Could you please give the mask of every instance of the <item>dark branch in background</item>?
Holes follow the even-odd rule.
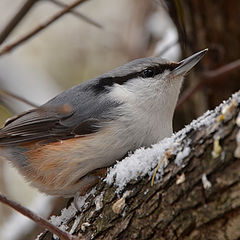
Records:
[[[207,78],[208,79],[214,79],[218,77],[226,74],[232,71],[233,70],[240,68],[240,59],[239,59],[235,61],[234,61],[219,68],[215,70],[209,71],[207,71],[203,73],[203,77]]]
[[[75,16],[79,18],[92,25],[93,25],[98,28],[102,29],[104,27],[95,21],[84,15],[83,14],[73,10],[68,11],[70,12]],[[60,7],[65,7],[63,8],[67,7],[67,5],[58,1],[59,0],[47,0],[49,1]]]
[[[1,89],[0,90],[0,95],[10,97],[15,99],[28,105],[35,108],[36,108],[40,107],[35,104],[22,97],[18,96],[15,94],[11,93],[8,91]]]
[[[183,17],[184,12],[182,8],[182,4],[180,0],[162,0],[164,1],[158,0],[159,4],[163,4],[161,5],[166,9],[174,23],[178,31],[179,35],[179,41],[182,45],[184,47],[186,46],[188,39],[187,41],[187,36],[185,28],[185,25]]]
[[[0,202],[4,203],[5,204],[14,209],[22,214],[35,222],[41,226],[45,229],[47,229],[54,234],[55,234],[61,238],[63,240],[80,240],[80,238],[75,237],[57,227],[51,223],[47,220],[35,214],[35,213],[24,207],[18,203],[7,198],[7,197],[0,193]]]
[[[67,7],[62,10],[49,19],[49,20],[42,24],[37,27],[21,38],[14,42],[4,47],[0,50],[0,56],[9,52],[18,46],[31,38],[41,31],[46,28],[61,17],[70,11],[77,6],[87,1],[88,0],[77,0],[72,3],[73,4],[67,5]]]
[[[17,14],[13,17],[7,25],[0,33],[0,44],[2,44],[5,40],[18,24],[24,17],[32,7],[38,0],[27,0],[24,4],[20,9]]]
[[[202,75],[203,78],[202,79],[197,85],[185,91],[185,92],[181,98],[179,100],[177,104],[176,110],[177,110],[191,97],[204,86],[204,85],[213,83],[221,79],[220,78],[220,77],[230,72],[239,68],[240,68],[240,59],[234,61],[219,68],[215,70],[207,71],[205,71]]]

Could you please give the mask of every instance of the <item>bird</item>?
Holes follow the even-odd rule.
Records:
[[[93,186],[97,183],[106,172],[106,168],[115,164],[130,152],[142,147],[148,147],[173,134],[172,121],[174,112],[184,77],[189,70],[205,55],[207,48],[179,62],[174,62],[158,57],[152,57],[137,59],[130,62],[102,75],[75,86],[59,94],[41,106],[15,116],[7,120],[0,132],[0,158],[9,161],[25,178],[32,185],[46,194],[67,197],[73,197],[76,193],[83,195]]]

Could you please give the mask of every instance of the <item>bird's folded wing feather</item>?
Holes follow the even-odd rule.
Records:
[[[6,124],[0,131],[0,145],[8,145],[20,143],[24,143],[34,141],[41,141],[41,140],[53,142],[54,141],[62,140],[81,135],[84,135],[96,132],[98,131],[100,127],[98,119],[94,118],[89,118],[82,121],[79,119],[78,123],[76,123],[71,126],[65,125],[65,121],[69,120],[74,113],[73,111],[69,112],[70,113],[63,112],[58,109],[49,109],[39,108],[24,113],[9,120]]]

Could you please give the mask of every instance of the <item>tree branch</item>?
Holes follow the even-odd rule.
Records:
[[[67,13],[80,4],[81,4],[88,0],[76,0],[71,4],[67,6],[67,7],[60,11],[52,17],[49,20],[42,24],[37,27],[24,36],[12,43],[4,47],[0,50],[0,56],[5,54],[9,52],[18,46],[31,38],[41,31],[49,26],[61,17]]]
[[[104,27],[101,25],[97,22],[93,20],[87,16],[83,15],[83,14],[73,10],[68,11],[73,14],[75,16],[79,18],[92,25],[93,25],[98,28],[102,29]],[[67,5],[57,0],[48,0],[51,2],[60,7],[65,7],[63,8],[67,7]]]
[[[38,0],[27,0],[20,9],[17,13],[10,21],[7,25],[0,33],[0,45],[2,44],[9,35],[19,23],[29,11],[32,7]]]
[[[10,92],[6,90],[0,89],[0,95],[10,97],[17,100],[30,106],[34,108],[38,108],[39,106],[28,100],[24,98]]]
[[[35,214],[35,213],[24,207],[18,203],[7,198],[7,197],[0,193],[0,202],[1,202],[9,206],[22,214],[32,220],[37,223],[44,228],[48,229],[50,231],[60,237],[61,239],[66,240],[79,240],[79,238],[73,236],[57,227],[48,221],[41,217]]]

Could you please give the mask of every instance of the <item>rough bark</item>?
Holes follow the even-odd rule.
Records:
[[[138,179],[129,183],[121,194],[116,194],[114,185],[110,186],[103,182],[97,185],[95,196],[89,195],[81,211],[69,220],[67,224],[70,230],[77,217],[79,221],[74,233],[85,239],[200,239],[227,239],[231,240],[240,238],[240,156],[238,146],[240,141],[237,137],[239,130],[240,119],[238,115],[240,107],[240,93],[222,106],[217,109],[213,122],[208,126],[203,126],[198,129],[190,129],[179,144],[183,148],[190,143],[191,152],[178,167],[174,162],[176,156],[172,155],[169,159],[169,162],[160,181],[151,186],[151,179],[147,176]],[[45,232],[40,239],[51,239],[51,233]],[[102,196],[101,200],[96,205],[96,197]],[[207,179],[203,179],[206,174]]]

